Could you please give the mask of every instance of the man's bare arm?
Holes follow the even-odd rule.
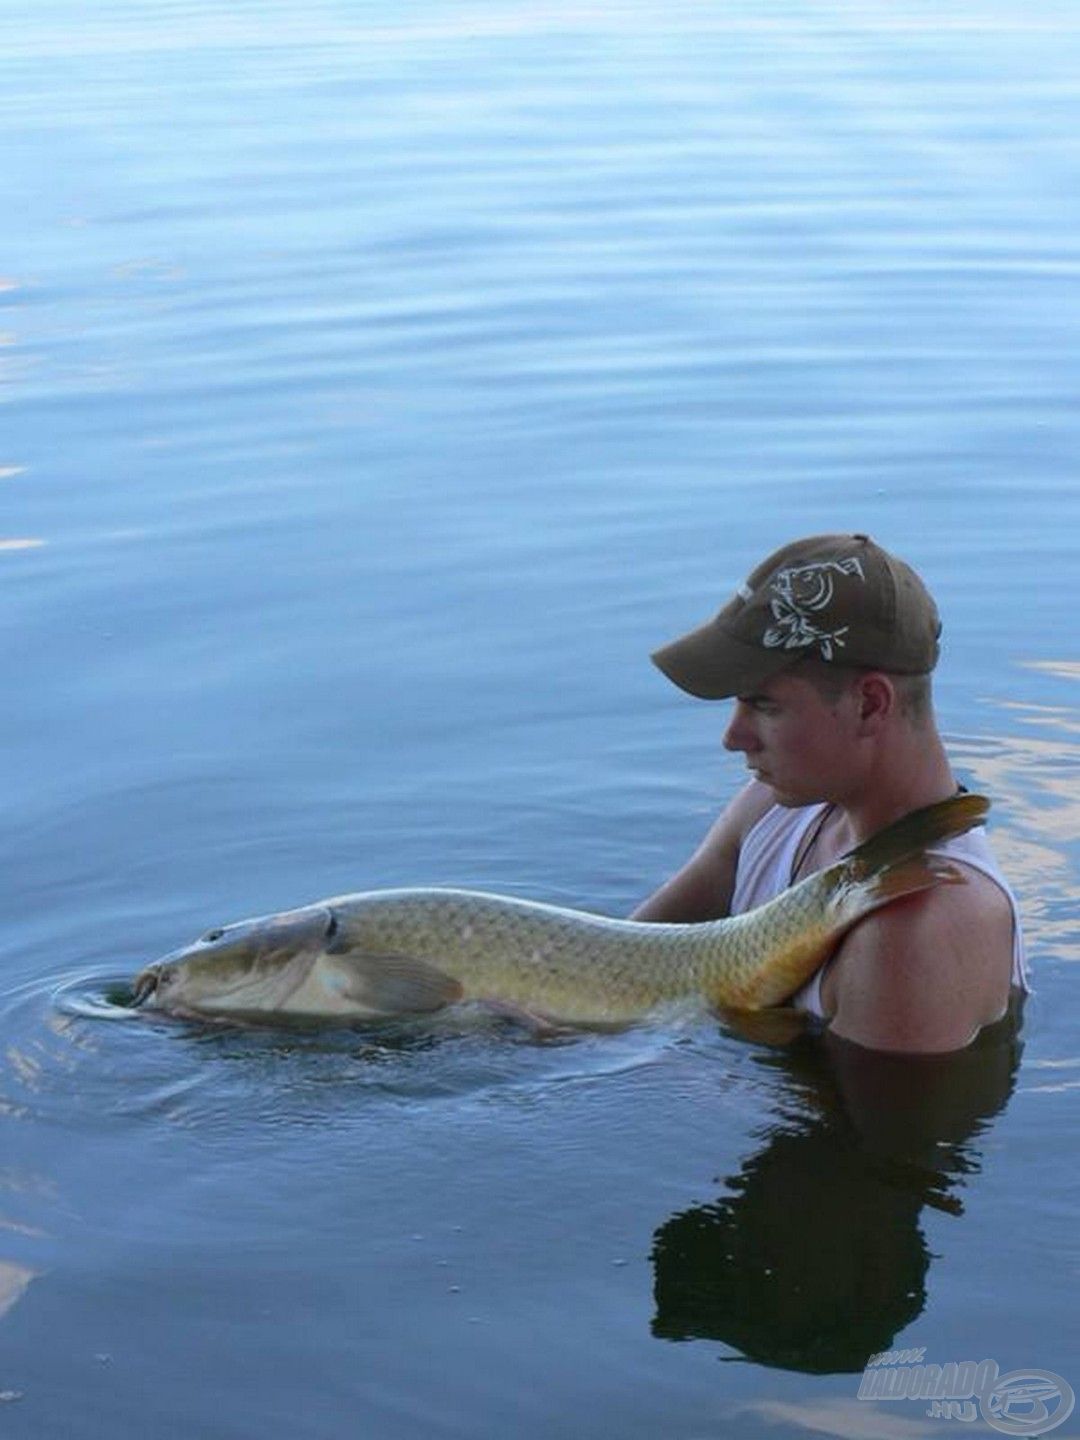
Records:
[[[772,791],[758,781],[751,781],[727,806],[690,859],[633,912],[631,918],[643,921],[695,923],[722,917],[728,914],[734,887],[739,850],[743,837],[773,803]]]
[[[966,884],[939,888],[892,903],[859,923],[842,943],[822,986],[826,1009],[832,1009],[830,1029],[840,1037],[872,1049],[910,1053],[940,1053],[965,1047],[981,1027],[998,1019],[1007,1008],[1012,966],[1012,916],[1008,901],[997,885],[977,872],[966,869]]]

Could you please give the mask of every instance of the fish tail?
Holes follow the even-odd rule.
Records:
[[[876,834],[848,853],[841,861],[853,878],[860,878],[884,869],[907,857],[931,848],[936,843],[964,833],[983,821],[991,804],[986,797],[970,793],[963,793],[912,812]]]
[[[944,858],[925,853],[934,844],[963,833],[982,821],[990,805],[986,797],[963,793],[907,815],[846,854],[832,870],[837,885],[833,895],[834,914],[849,922],[902,896],[914,894],[941,884],[963,884],[964,873]]]
[[[887,866],[868,877],[857,880],[840,899],[839,908],[845,912],[853,910],[852,918],[858,917],[904,896],[914,894],[944,884],[964,884],[966,879],[959,867],[940,857],[926,855],[907,857]]]

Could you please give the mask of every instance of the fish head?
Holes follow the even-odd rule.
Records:
[[[133,1004],[180,1014],[213,1011],[230,1012],[267,1004],[277,990],[296,976],[301,966],[311,962],[330,947],[337,932],[337,919],[331,907],[322,904],[247,920],[213,929],[192,944],[170,953],[143,969],[133,981]]]

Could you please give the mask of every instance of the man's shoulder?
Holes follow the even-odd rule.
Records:
[[[759,782],[751,781],[731,800],[714,822],[690,859],[634,912],[634,919],[688,923],[715,919],[728,914],[734,887],[739,854],[744,836],[772,804],[771,792]]]
[[[699,855],[726,855],[733,863],[746,837],[775,805],[775,797],[769,787],[753,778],[725,806],[713,823],[702,844]]]
[[[751,779],[736,795],[722,813],[719,823],[725,825],[736,842],[740,844],[770,810],[776,807],[775,795],[771,788],[757,779]]]

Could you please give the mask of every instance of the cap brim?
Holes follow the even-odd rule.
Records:
[[[734,639],[714,619],[654,652],[650,658],[675,685],[697,698],[718,699],[751,694],[765,681],[793,665],[800,657],[782,649],[767,650],[757,645],[746,645]]]

